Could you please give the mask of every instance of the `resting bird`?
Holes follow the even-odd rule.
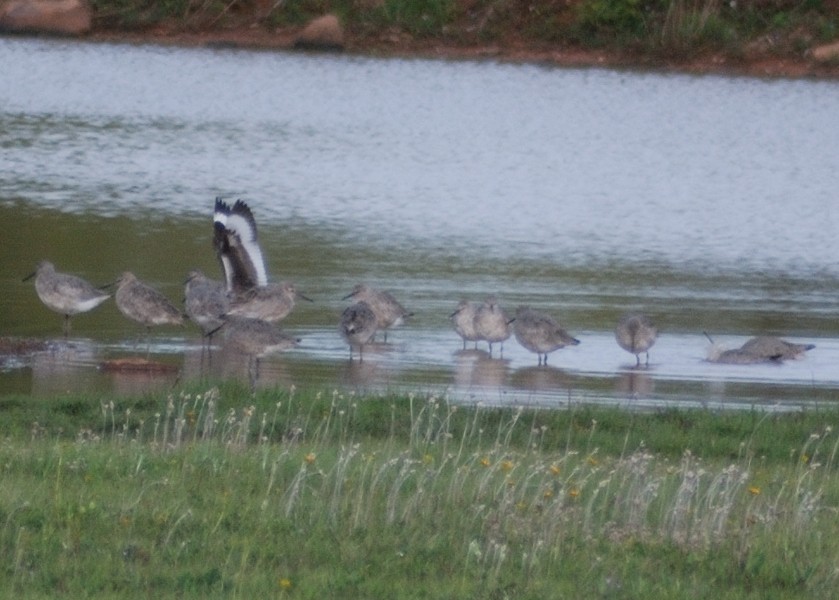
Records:
[[[513,321],[499,304],[494,296],[490,296],[477,308],[474,319],[474,325],[475,331],[479,338],[488,342],[490,355],[492,357],[492,349],[493,343],[501,342],[501,353],[503,356],[503,342],[509,338],[512,333],[512,329],[511,325]]]
[[[725,350],[713,341],[707,333],[705,334],[711,344],[708,355],[708,361],[726,364],[736,364],[779,363],[785,360],[803,358],[806,351],[812,350],[816,346],[812,344],[795,344],[773,336],[757,336],[746,341],[740,348]]]
[[[267,356],[290,350],[298,346],[301,340],[285,333],[277,326],[264,320],[233,316],[226,318],[222,326],[224,334],[224,349],[247,357],[247,365],[250,382],[253,388],[259,376],[260,359]]]
[[[39,263],[36,271],[24,278],[24,282],[35,276],[35,286],[38,297],[48,308],[64,315],[63,332],[66,336],[70,330],[70,320],[72,315],[92,310],[111,296],[97,289],[87,281],[76,276],[57,272],[51,262],[44,260]]]
[[[271,322],[278,322],[286,318],[294,308],[298,298],[312,303],[312,300],[298,291],[293,283],[289,282],[256,287],[240,294],[232,301],[228,314],[230,315],[256,318]]]
[[[117,291],[115,295],[117,306],[121,313],[128,318],[144,325],[148,331],[154,325],[182,325],[184,321],[184,316],[162,293],[137,279],[133,273],[125,271],[117,280]]]
[[[522,346],[528,350],[537,354],[538,365],[547,365],[547,355],[551,352],[569,345],[577,345],[581,342],[562,329],[554,319],[547,315],[533,310],[525,306],[517,308],[516,316],[513,325],[515,337]]]
[[[657,329],[648,316],[640,314],[626,314],[620,318],[615,331],[615,335],[618,345],[623,349],[636,356],[636,366],[640,366],[640,353],[646,353],[646,364],[649,364],[649,349],[655,344],[658,333]]]
[[[209,279],[202,272],[196,270],[189,272],[185,285],[185,292],[184,303],[187,316],[201,328],[205,336],[211,338],[213,333],[222,325],[224,316],[229,308],[229,300],[223,283]]]
[[[359,352],[359,362],[363,361],[363,347],[373,339],[377,329],[377,321],[375,313],[366,302],[362,301],[345,308],[341,316],[339,328],[341,334],[350,346],[350,358],[352,362],[353,348],[358,346]]]
[[[414,314],[407,311],[389,292],[375,289],[365,284],[357,284],[350,293],[342,299],[352,299],[357,302],[365,302],[376,316],[377,328],[383,330],[385,343],[387,340],[387,329],[401,325],[406,319]]]
[[[463,348],[465,351],[467,341],[474,341],[477,348],[477,342],[481,339],[475,330],[474,319],[478,306],[475,302],[471,302],[464,299],[459,302],[455,311],[450,316],[454,329],[463,340]]]

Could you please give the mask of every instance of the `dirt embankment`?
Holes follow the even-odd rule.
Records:
[[[330,47],[341,47],[344,52],[363,55],[535,62],[573,67],[635,68],[696,73],[746,74],[755,76],[839,78],[839,42],[829,48],[818,39],[827,39],[824,32],[839,27],[839,0],[823,0],[824,7],[800,14],[797,0],[741,0],[754,6],[767,4],[761,18],[788,24],[755,29],[754,39],[742,39],[745,13],[729,14],[716,2],[717,35],[732,38],[725,43],[704,34],[685,35],[684,28],[693,26],[696,16],[674,21],[671,12],[657,14],[657,19],[630,14],[658,23],[649,27],[648,40],[641,39],[635,30],[630,34],[599,15],[593,25],[580,17],[582,6],[613,7],[609,4],[583,3],[579,0],[546,0],[541,3],[482,2],[478,0],[457,0],[455,13],[424,28],[420,26],[428,15],[422,12],[404,18],[376,19],[360,8],[343,24],[336,16],[310,16],[309,29],[299,17],[291,27],[283,4],[266,0],[232,2],[219,12],[208,3],[188,3],[189,11],[158,15],[157,3],[64,0],[65,14],[51,15],[55,3],[44,0],[0,0],[7,20],[43,10],[44,31],[66,25],[59,19],[87,18],[84,36],[91,40],[199,46],[222,46],[261,49],[290,49],[318,21],[329,23]],[[383,0],[358,0],[345,6],[379,6]],[[22,24],[39,31],[39,21],[31,18]],[[632,20],[612,8],[611,19]],[[416,5],[394,1],[404,11]],[[726,6],[739,6],[739,0],[731,0]],[[26,5],[13,11],[8,7],[14,4]],[[595,33],[583,34],[587,27],[594,27]],[[682,48],[670,53],[663,48]],[[796,21],[789,20],[798,9]]]
[[[500,43],[482,44],[451,43],[444,40],[424,39],[418,40],[406,35],[393,33],[379,37],[346,35],[344,52],[359,55],[386,57],[410,57],[540,63],[570,67],[596,67],[636,69],[704,74],[744,75],[763,77],[820,78],[839,79],[839,61],[817,61],[806,51],[799,56],[781,56],[757,49],[735,58],[719,53],[707,52],[692,56],[655,57],[637,53],[608,50],[594,50],[565,45],[533,44],[511,36]],[[158,27],[140,32],[126,32],[110,30],[94,30],[89,36],[91,40],[134,43],[149,43],[184,46],[232,47],[259,49],[293,49],[297,31],[293,29],[268,30],[250,25],[222,29],[210,28],[198,31],[184,31],[174,27]]]

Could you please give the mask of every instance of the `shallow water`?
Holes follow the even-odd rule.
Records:
[[[194,378],[243,376],[243,366],[216,347],[207,357],[195,327],[161,329],[147,338],[110,303],[74,319],[70,340],[60,340],[60,317],[38,303],[32,284],[20,282],[41,258],[101,285],[128,269],[180,302],[186,271],[196,267],[220,276],[210,244],[213,197],[246,198],[256,215],[271,280],[292,280],[316,302],[300,304],[284,326],[304,340],[300,349],[262,362],[257,384],[442,392],[468,401],[558,404],[573,402],[795,406],[837,399],[839,352],[839,212],[835,158],[839,149],[839,86],[834,82],[683,76],[471,62],[371,59],[281,53],[76,43],[0,38],[0,218],[4,226],[4,260],[0,262],[0,334],[53,339],[53,350],[28,359],[0,359],[0,391],[39,394],[92,389],[128,393]],[[552,314],[583,343],[553,354],[545,369],[511,338],[501,360],[462,348],[447,319],[460,297],[479,299],[493,293],[510,309],[525,302]],[[358,280],[392,291],[416,316],[364,359],[352,365],[336,327],[344,296]],[[763,332],[818,344],[804,360],[777,365],[713,365],[704,360],[708,345],[703,330],[731,348]],[[620,313],[640,308],[653,316],[663,332],[646,371],[630,369],[635,359],[618,348],[611,333]],[[97,367],[105,358],[147,354],[179,368],[179,374],[149,377],[101,372]]]

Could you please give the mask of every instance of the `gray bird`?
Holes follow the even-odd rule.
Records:
[[[42,303],[50,309],[63,315],[64,319],[62,330],[66,336],[70,331],[70,320],[73,315],[89,311],[104,302],[111,295],[101,291],[85,280],[73,275],[56,272],[54,265],[50,261],[43,260],[38,265],[36,271],[25,277],[24,282],[35,276],[35,288],[38,296]]]
[[[384,341],[387,342],[387,330],[400,325],[409,317],[414,314],[406,310],[389,292],[375,289],[365,284],[357,284],[350,293],[344,296],[344,300],[351,299],[357,302],[365,302],[375,315],[377,323],[376,328],[384,332]]]
[[[124,316],[145,326],[148,332],[153,326],[164,325],[183,325],[185,316],[159,291],[137,279],[133,273],[126,271],[117,279],[117,290],[115,296],[117,307]]]
[[[547,365],[547,358],[549,353],[570,345],[578,345],[580,342],[566,331],[552,318],[546,314],[535,311],[528,307],[522,306],[517,309],[515,320],[512,325],[516,339],[526,349],[537,354],[538,365]]]
[[[803,358],[805,352],[815,348],[814,344],[795,344],[773,336],[760,336],[749,339],[739,348],[726,350],[712,340],[706,332],[706,336],[712,344],[708,353],[708,361],[725,364],[746,364],[779,363],[785,360]]]
[[[352,360],[353,348],[357,347],[359,351],[359,362],[363,361],[363,346],[372,341],[377,329],[377,318],[371,307],[363,300],[347,307],[343,312],[340,320],[339,331],[350,347],[350,360]]]
[[[202,329],[203,334],[209,338],[222,325],[224,316],[229,309],[229,301],[225,286],[222,282],[213,280],[205,276],[201,271],[193,270],[188,274],[185,284],[185,290],[184,305],[187,316]]]
[[[658,330],[650,318],[642,314],[625,314],[619,320],[615,332],[616,341],[621,348],[636,356],[636,366],[641,365],[640,354],[645,352],[646,358],[646,364],[649,364],[649,350],[656,342]]]
[[[481,339],[475,330],[474,318],[479,304],[464,299],[459,302],[455,311],[450,315],[450,319],[456,332],[463,340],[463,348],[465,351],[467,342],[471,341],[476,343]]]
[[[473,323],[476,333],[480,339],[488,342],[490,355],[492,357],[492,348],[494,343],[501,343],[501,353],[503,356],[503,342],[509,338],[512,334],[512,321],[504,310],[498,303],[494,296],[490,296],[476,310]]]
[[[228,314],[236,316],[255,318],[271,322],[278,322],[286,318],[294,308],[297,298],[311,302],[312,300],[303,294],[297,291],[296,286],[290,282],[285,282],[278,284],[271,284],[255,287],[240,294],[232,301]]]

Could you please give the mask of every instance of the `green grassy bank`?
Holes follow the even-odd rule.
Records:
[[[752,56],[801,58],[810,48],[839,39],[839,0],[588,0],[525,2],[505,0],[290,0],[275,2],[268,0],[169,0],[163,3],[146,0],[92,0],[96,29],[135,31],[165,25],[185,31],[209,31],[235,27],[254,26],[269,30],[298,26],[329,11],[339,16],[354,46],[361,47],[382,41],[431,40],[445,45],[464,46],[492,44],[547,48],[603,49],[645,57],[675,59],[713,53],[737,59]]]
[[[444,398],[402,396],[362,398],[349,394],[288,390],[251,392],[232,384],[129,399],[74,397],[0,399],[0,551],[6,558],[0,571],[0,588],[7,597],[289,598],[830,598],[835,590],[839,560],[836,511],[839,502],[837,411],[785,414],[684,411],[641,412],[581,407],[559,411],[450,405]]]

